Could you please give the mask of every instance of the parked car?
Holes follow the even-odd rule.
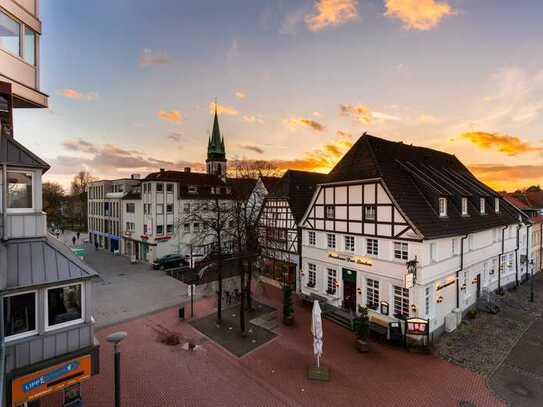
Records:
[[[186,260],[180,255],[172,254],[161,257],[153,262],[153,269],[158,269],[163,270],[168,268],[172,268],[179,267],[187,265]]]

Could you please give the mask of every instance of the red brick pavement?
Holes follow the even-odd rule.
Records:
[[[123,406],[304,406],[458,406],[459,400],[472,401],[477,407],[506,405],[494,397],[482,378],[471,372],[450,364],[438,357],[411,353],[385,344],[372,343],[369,354],[356,353],[352,333],[324,320],[324,354],[321,363],[331,369],[331,381],[327,383],[308,381],[305,377],[306,366],[314,362],[310,331],[310,307],[297,307],[295,327],[280,327],[280,336],[249,354],[239,359],[205,338],[188,324],[178,321],[176,309],[170,309],[156,314],[103,329],[97,335],[101,343],[101,372],[83,385],[83,393],[86,407],[113,406],[113,366],[112,347],[104,340],[107,335],[118,330],[125,330],[129,334],[122,346],[122,382]],[[158,342],[158,332],[165,329],[178,333],[202,345],[196,352],[189,352],[179,347],[170,347]],[[214,300],[206,299],[196,303],[196,314],[201,317],[212,311]],[[51,397],[44,403],[44,407],[60,406],[58,397]],[[267,300],[277,305],[278,296],[268,289]]]

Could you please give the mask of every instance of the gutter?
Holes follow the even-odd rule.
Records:
[[[504,226],[502,229],[501,244],[501,252],[499,256],[498,267],[498,288],[497,292],[501,295],[503,292],[501,285],[501,280],[502,260],[504,252],[504,233],[508,226]]]
[[[464,235],[461,239],[460,267],[456,273],[456,308],[459,309],[460,307],[460,294],[459,279],[459,275],[462,270],[463,272],[464,264],[464,257],[463,259],[464,251],[464,240],[468,238],[469,234]]]

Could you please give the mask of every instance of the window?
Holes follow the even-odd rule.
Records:
[[[430,301],[431,287],[426,287],[425,290],[425,314],[427,317],[427,319],[430,315]],[[486,263],[485,264],[486,266]]]
[[[164,206],[163,204],[157,204],[156,206],[158,216],[159,215],[163,214]]]
[[[8,51],[18,56],[20,55],[20,24],[14,20],[4,13],[0,11],[0,48]]]
[[[372,255],[377,256],[378,254],[378,240],[376,239],[367,239],[366,243],[367,243],[366,247],[368,256],[369,255]]]
[[[166,191],[168,192],[173,193],[173,184],[169,183],[167,184],[166,185]]]
[[[333,234],[327,234],[327,246],[328,248],[335,249],[336,247],[336,236]]]
[[[316,235],[314,231],[309,231],[308,234],[308,244],[314,246],[316,245]]]
[[[172,224],[168,224],[166,227],[166,232],[169,234],[173,233],[173,226]]]
[[[5,296],[3,300],[4,314],[4,335],[7,340],[18,338],[36,333],[37,329],[36,318],[37,314],[36,301],[36,292],[28,292],[9,296]]]
[[[439,216],[442,217],[446,217],[447,215],[447,199],[445,198],[439,198]]]
[[[135,213],[135,203],[127,203],[126,206],[126,212],[129,213]]]
[[[316,285],[316,265],[314,264],[309,263],[308,266],[308,273],[307,286],[311,288],[314,288]]]
[[[334,219],[335,215],[335,207],[331,205],[326,205],[325,208],[325,218],[328,219]]]
[[[485,214],[486,213],[485,202],[485,198],[480,198],[480,212],[481,214]]]
[[[367,221],[375,221],[376,217],[376,207],[373,205],[366,205],[364,208],[364,219]]]
[[[499,207],[500,202],[499,198],[495,198],[495,205],[494,210],[495,208],[495,213],[499,213],[500,211],[500,205]]]
[[[185,203],[183,206],[183,212],[185,213],[189,213],[190,211],[190,205],[189,203]]]
[[[36,36],[35,32],[31,29],[25,25],[24,32],[24,38],[23,57],[26,62],[32,65],[35,65],[35,50]]]
[[[193,231],[196,233],[200,231],[200,223],[197,223],[197,222],[193,224]]]
[[[394,257],[395,259],[406,260],[408,259],[408,244],[403,242],[394,242]]]
[[[467,216],[468,214],[468,200],[466,197],[462,197],[461,200],[461,208],[462,216]]]
[[[166,208],[167,213],[173,213],[173,204],[168,204],[167,203]]]
[[[188,223],[184,223],[183,227],[183,231],[187,233],[191,232],[190,231],[190,224]]]
[[[157,225],[156,228],[156,234],[158,235],[162,235],[163,233],[163,225]]]
[[[32,173],[24,172],[16,172],[8,171],[8,181],[7,204],[9,209],[30,209],[33,207],[32,186]]]
[[[436,262],[437,260],[437,244],[435,243],[430,243],[430,258],[432,262]]]
[[[156,191],[158,192],[162,192],[163,190],[163,186],[165,185],[161,183],[157,183],[156,186]]]
[[[145,224],[143,226],[143,231],[144,235],[147,235],[148,230],[148,226],[149,225]]]
[[[46,327],[55,327],[63,326],[69,323],[81,322],[83,318],[83,311],[82,284],[73,284],[75,285],[70,285],[48,289],[46,297],[46,314],[47,316]]]
[[[398,317],[401,316],[409,316],[409,289],[397,286],[394,286],[394,302],[393,306],[394,316]]]
[[[328,274],[327,283],[327,294],[332,295],[336,294],[337,282],[336,280],[337,274],[336,270],[332,269],[327,269]]]
[[[345,251],[354,252],[355,250],[355,243],[354,236],[345,236]]]
[[[379,281],[371,279],[366,279],[366,303],[369,308],[374,310],[378,309],[379,305]]]

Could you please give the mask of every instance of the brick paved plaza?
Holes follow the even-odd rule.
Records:
[[[321,362],[331,369],[331,382],[309,382],[305,377],[305,367],[313,362],[312,339],[309,332],[310,320],[310,309],[297,306],[296,311],[296,325],[292,327],[279,326],[279,334],[275,339],[241,358],[235,357],[200,334],[187,323],[177,320],[177,309],[169,309],[155,314],[102,329],[98,334],[101,344],[101,373],[82,386],[86,407],[113,406],[113,360],[112,347],[104,340],[107,335],[118,330],[128,331],[128,337],[122,345],[123,383],[123,406],[387,406],[446,406],[475,405],[479,407],[505,405],[496,399],[479,376],[434,356],[415,354],[383,344],[373,343],[370,353],[362,355],[354,350],[352,333],[324,320],[324,356]],[[174,332],[182,336],[181,345],[171,347],[159,342],[160,332]],[[202,299],[196,305],[196,316],[200,317],[213,312],[214,299]],[[261,299],[278,307],[277,293],[267,294]],[[195,352],[188,352],[183,345],[188,339],[200,345]],[[58,399],[50,398],[43,405],[48,406],[58,405]]]

